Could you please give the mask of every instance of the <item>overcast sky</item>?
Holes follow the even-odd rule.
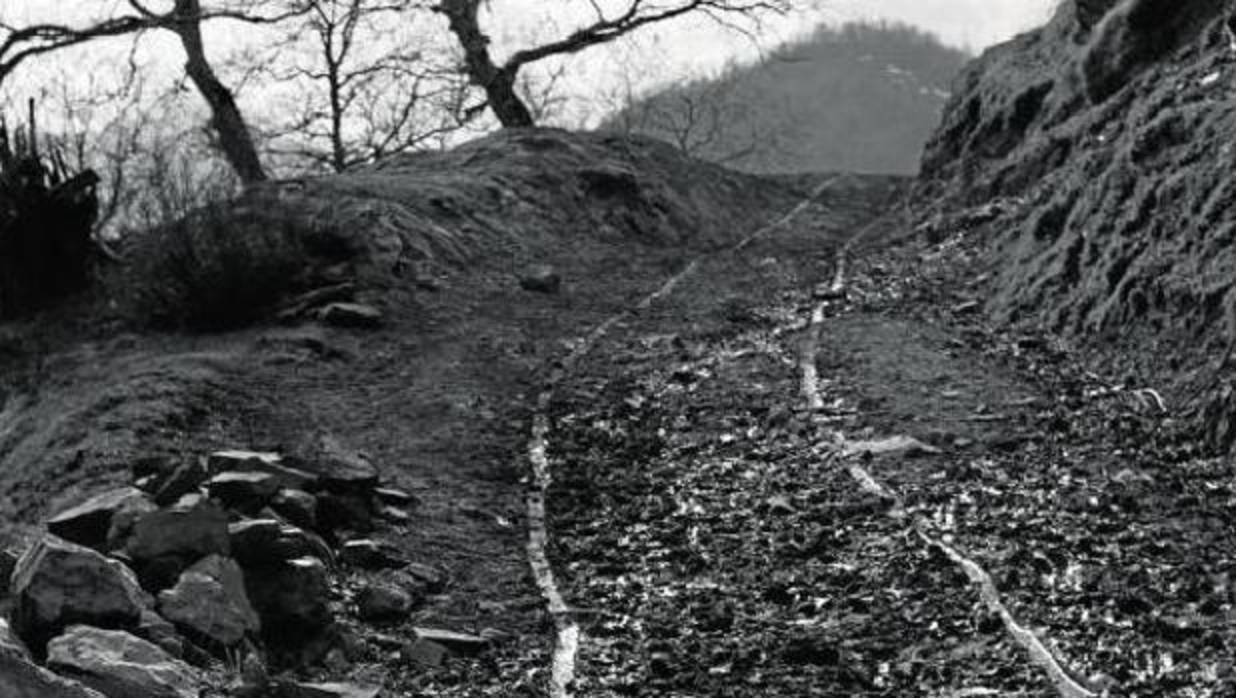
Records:
[[[715,71],[730,61],[757,59],[762,51],[810,30],[821,21],[837,23],[866,19],[886,19],[911,23],[934,33],[950,44],[977,51],[1044,22],[1056,0],[805,0],[816,4],[814,9],[768,20],[762,27],[758,43],[699,18],[680,20],[640,32],[633,40],[588,51],[572,59],[563,91],[580,103],[617,90],[621,82],[633,83],[640,89]],[[495,38],[495,51],[499,55],[544,39],[563,35],[591,17],[591,3],[584,0],[492,0],[492,15],[482,19]],[[124,0],[0,0],[0,21],[23,23],[35,20],[58,20],[81,15],[98,17],[125,5]],[[144,40],[143,49],[150,63],[166,70],[169,77],[180,72],[184,54],[168,33],[155,32]],[[254,30],[231,23],[217,23],[207,28],[208,49],[216,59],[252,40]],[[69,54],[22,68],[27,79],[40,85],[39,73],[49,69],[82,77],[94,71],[75,72],[84,59],[98,65],[99,47],[91,47],[76,55]],[[597,0],[604,7],[621,7],[627,0]],[[170,0],[149,0],[155,10],[170,6]]]

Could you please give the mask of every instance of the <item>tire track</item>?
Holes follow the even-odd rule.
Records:
[[[576,660],[584,638],[582,631],[560,590],[548,553],[550,539],[547,522],[546,496],[553,481],[551,466],[548,459],[551,425],[548,412],[556,390],[579,363],[614,327],[669,296],[679,284],[697,272],[703,261],[717,255],[730,254],[743,250],[758,239],[788,224],[804,212],[827,190],[851,175],[832,176],[816,187],[810,194],[784,215],[752,232],[735,244],[718,252],[702,253],[631,308],[616,313],[599,324],[576,344],[551,372],[536,400],[527,452],[532,468],[532,480],[527,499],[529,530],[527,553],[531,570],[555,626],[555,638],[551,664],[549,693],[552,698],[570,698],[576,670]]]
[[[1052,651],[1031,631],[1019,623],[1003,601],[991,574],[957,548],[928,533],[928,522],[921,516],[915,516],[909,524],[914,533],[929,547],[937,550],[954,563],[979,590],[981,600],[986,608],[1000,619],[1006,633],[1028,654],[1031,661],[1046,675],[1062,698],[1096,698],[1097,694],[1084,687],[1069,675]],[[825,403],[819,389],[816,362],[827,308],[832,301],[844,297],[846,288],[845,271],[848,257],[855,243],[875,225],[876,221],[864,228],[837,251],[834,276],[827,298],[815,306],[810,319],[801,360],[801,391],[811,410],[821,409]],[[899,520],[904,519],[906,515],[903,499],[880,482],[854,457],[845,453],[848,440],[839,432],[834,432],[832,444],[826,448],[828,462],[841,463],[861,490],[891,503],[886,515]]]

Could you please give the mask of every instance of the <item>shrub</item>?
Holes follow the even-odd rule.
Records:
[[[17,130],[12,139],[4,123],[0,121],[0,319],[8,319],[25,314],[87,287],[90,283],[94,246],[91,233],[99,211],[95,188],[99,180],[94,171],[70,174],[54,149],[43,155],[37,145],[38,135],[33,126]]]
[[[133,308],[139,318],[158,327],[197,330],[216,330],[239,326],[257,319],[295,287],[310,262],[299,235],[290,222],[267,219],[255,213],[241,213],[230,203],[214,203],[199,209],[178,220],[135,234],[130,241],[132,267],[126,281]]]

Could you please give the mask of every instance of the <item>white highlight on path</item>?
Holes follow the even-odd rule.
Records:
[[[991,575],[977,563],[949,544],[927,533],[927,521],[919,515],[911,523],[915,531],[926,544],[939,550],[963,571],[971,582],[979,588],[981,600],[988,609],[999,617],[1008,635],[1027,652],[1031,659],[1049,678],[1062,698],[1096,698],[1097,694],[1087,689],[1072,678],[1053,654],[1034,633],[1020,624],[1004,603]],[[892,503],[887,515],[898,520],[905,518],[904,500],[877,480],[854,456],[870,451],[869,442],[852,442],[840,434],[835,434],[835,442],[830,449],[830,457],[843,463],[850,476],[863,491]],[[821,409],[825,403],[819,391],[816,359],[826,309],[830,301],[826,300],[814,307],[802,355],[801,368],[801,391],[811,409]],[[860,236],[861,232],[838,251],[835,272],[829,295],[843,298],[845,290],[845,265],[851,243]],[[893,437],[894,441],[909,437]]]
[[[571,698],[575,675],[577,658],[584,636],[560,590],[547,552],[549,543],[546,498],[552,479],[552,470],[548,457],[551,426],[548,414],[555,389],[584,357],[619,323],[669,296],[680,283],[697,271],[702,260],[711,255],[705,254],[697,258],[640,301],[634,309],[625,310],[606,319],[580,340],[552,372],[543,389],[538,395],[527,452],[532,467],[533,483],[527,498],[529,529],[527,552],[532,572],[555,624],[556,636],[551,662],[550,698]],[[844,174],[830,178],[815,188],[810,195],[783,216],[751,233],[722,253],[737,252],[747,247],[758,238],[790,222],[804,211],[826,190],[842,179]]]

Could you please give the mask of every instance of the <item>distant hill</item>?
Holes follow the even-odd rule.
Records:
[[[806,39],[781,46],[757,64],[734,66],[715,79],[683,83],[634,100],[603,122],[601,130],[644,134],[667,140],[693,155],[754,172],[841,170],[898,173],[917,173],[922,147],[939,120],[952,79],[969,57],[917,28],[894,24],[851,24],[840,27],[821,26]]]

